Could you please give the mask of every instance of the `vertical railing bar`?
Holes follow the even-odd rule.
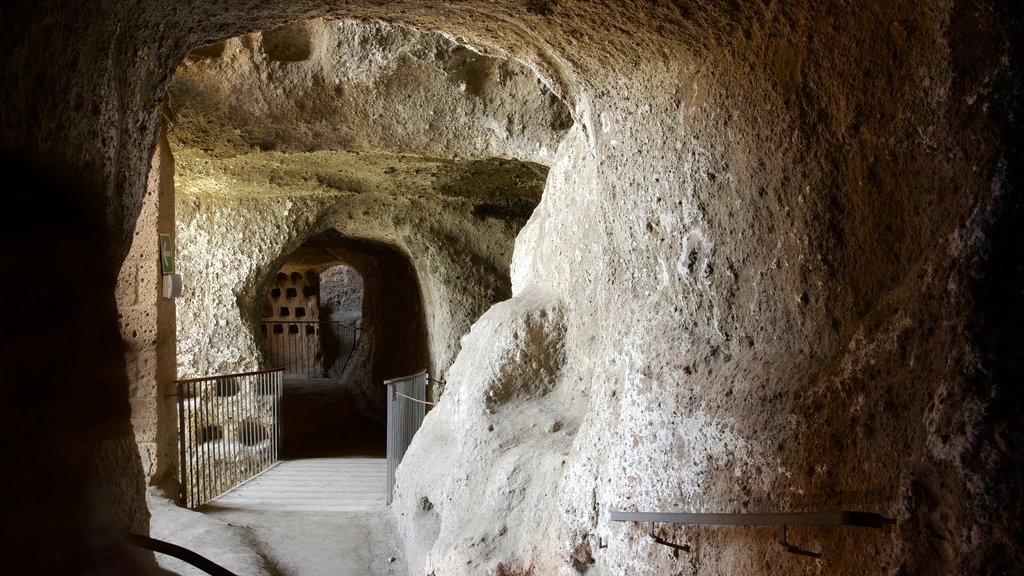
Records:
[[[205,454],[207,465],[206,473],[207,477],[206,485],[208,490],[205,499],[208,502],[215,495],[216,469],[215,459],[213,450],[214,446],[214,441],[205,443]],[[217,381],[213,382],[212,394],[208,394],[206,405],[204,409],[206,422],[208,426],[214,426],[217,424],[213,412],[217,396]]]
[[[213,456],[214,494],[219,495],[222,489],[224,469],[221,451],[225,430],[224,423],[220,413],[223,402],[223,398],[227,398],[231,390],[230,384],[226,384],[222,389],[215,388],[215,398],[212,407],[212,415],[219,432],[219,436],[211,447]]]
[[[208,468],[207,473],[209,477],[207,484],[208,488],[207,501],[218,495],[217,488],[217,482],[218,478],[216,456],[216,441],[207,442],[207,454]],[[215,410],[219,397],[218,382],[214,380],[212,394],[207,403],[206,411],[207,413],[207,421],[211,422],[210,426],[216,426],[222,436],[223,432],[217,420]]]
[[[275,377],[276,381],[275,386],[275,426],[277,435],[275,445],[275,460],[279,459],[281,455],[281,447],[283,424],[282,399],[283,401],[283,371],[278,371]]]
[[[197,506],[203,504],[206,490],[205,454],[203,448],[202,436],[203,430],[202,424],[204,419],[204,412],[206,405],[205,398],[202,398],[205,392],[205,388],[201,382],[198,386],[198,395],[199,400],[196,406],[196,429],[201,433],[197,435],[196,443],[197,455],[197,481],[198,493]]]
[[[254,389],[253,383],[249,383],[250,396],[249,394],[251,408],[249,412],[251,425],[252,434],[250,451],[251,473],[255,474],[259,472],[260,461],[260,457],[257,440],[258,441],[257,425],[259,410],[258,401],[259,403],[258,388]]]
[[[249,428],[249,416],[251,413],[251,391],[248,389],[243,397],[244,401],[240,420],[242,427],[242,440],[240,448],[242,463],[241,472],[236,480],[240,480],[251,473],[251,454],[249,450],[250,443]]]
[[[263,469],[269,468],[272,463],[271,459],[273,456],[273,412],[270,408],[270,397],[266,394],[270,392],[269,387],[270,375],[266,374],[262,379],[263,394],[260,396],[271,426],[267,431],[266,438],[266,447],[263,453]]]
[[[199,460],[197,429],[197,414],[199,400],[196,383],[191,384],[192,399],[190,412],[191,420],[192,441],[191,446],[192,452],[190,464],[192,468],[191,474],[193,483],[191,491],[192,508],[198,507],[199,471],[198,458]]]
[[[187,415],[188,444],[187,448],[188,472],[188,500],[187,507],[194,508],[194,500],[195,480],[194,475],[195,471],[194,458],[195,437],[194,424],[194,407],[195,403],[193,393],[194,386],[188,383],[187,387],[190,400]]]
[[[261,416],[261,420],[265,422],[266,408],[266,399],[263,378],[262,376],[257,379],[256,385],[259,392],[258,397],[260,405],[259,408]],[[269,450],[267,446],[269,445],[269,434],[260,436],[266,436],[260,445],[260,471],[267,469],[267,461]]]
[[[283,382],[283,372],[274,372],[274,395],[272,400],[273,414],[273,426],[274,442],[273,451],[274,461],[277,462],[279,457],[279,446],[280,420],[280,407],[279,403],[281,383]]]
[[[251,410],[252,390],[243,383],[240,383],[241,396],[242,400],[241,414],[239,420],[241,427],[242,440],[239,447],[242,465],[233,481],[234,485],[240,484],[246,478],[251,475],[252,470],[251,463],[251,453],[248,448],[250,444],[249,429]]]
[[[237,407],[239,400],[239,396],[242,392],[240,389],[237,395],[232,396],[231,400],[226,406],[227,419],[230,423],[231,434],[225,434],[228,441],[226,447],[228,455],[227,460],[227,474],[226,480],[233,485],[237,474],[237,418]]]
[[[232,480],[235,485],[247,474],[248,470],[247,466],[248,462],[246,448],[246,444],[248,440],[246,426],[246,416],[248,405],[248,394],[244,390],[240,395],[240,399],[237,407],[236,422],[236,440],[237,459],[239,463]]]
[[[185,447],[185,430],[183,400],[184,401],[183,387],[181,383],[176,383],[176,392],[178,412],[179,432],[179,501],[183,506],[187,506],[185,496],[185,488],[186,484],[185,473],[185,461],[184,457]]]
[[[244,400],[244,395],[241,389],[233,405],[233,413],[232,420],[234,429],[233,442],[233,447],[234,453],[232,461],[232,475],[231,480],[234,485],[239,477],[241,451],[242,431],[240,413],[240,406]]]
[[[227,393],[218,406],[218,418],[221,423],[222,435],[220,459],[220,469],[218,494],[229,490],[233,485],[234,469],[230,455],[230,432],[231,428],[230,407],[242,390],[234,379],[226,391]]]
[[[249,390],[241,396],[241,404],[238,420],[240,442],[238,447],[240,460],[239,472],[233,480],[237,481],[248,474],[249,470],[249,455],[247,449],[249,439],[248,435],[247,416],[249,412]]]
[[[245,465],[243,477],[238,479],[241,481],[246,477],[252,476],[254,472],[252,444],[253,439],[251,434],[252,430],[253,398],[253,392],[251,388],[247,388],[245,397],[246,399],[245,416],[244,418],[247,435],[245,445],[246,449],[244,453],[244,457]]]
[[[204,483],[205,491],[203,503],[206,503],[211,499],[213,475],[213,461],[209,442],[203,442],[204,458]],[[210,426],[212,402],[210,386],[207,386],[207,391],[204,402],[203,411],[203,419],[206,424],[204,427]],[[212,391],[212,396],[216,396],[216,384],[214,380],[214,385]]]

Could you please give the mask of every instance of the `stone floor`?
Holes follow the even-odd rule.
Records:
[[[160,490],[150,488],[151,536],[192,549],[241,576],[356,576],[398,576],[404,573],[401,545],[395,534],[393,518],[384,503],[385,465],[381,458],[343,457],[284,461],[248,482],[195,511],[180,508]],[[204,574],[178,560],[158,555],[161,566],[184,576]]]

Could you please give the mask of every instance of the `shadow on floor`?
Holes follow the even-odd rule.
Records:
[[[386,453],[385,414],[374,416],[363,411],[351,394],[341,386],[340,381],[331,379],[290,379],[285,381],[281,407],[281,459],[295,459],[349,456],[384,457]]]

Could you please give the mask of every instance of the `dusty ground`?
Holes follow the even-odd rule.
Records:
[[[152,513],[151,536],[191,549],[241,576],[398,576],[404,574],[405,564],[400,561],[402,546],[397,537],[393,519],[387,509],[374,512],[278,512],[233,510],[196,512],[180,508],[156,487],[147,491],[147,502]],[[176,559],[157,554],[160,566],[184,576],[201,576],[205,573]]]

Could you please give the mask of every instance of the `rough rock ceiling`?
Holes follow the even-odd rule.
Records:
[[[318,191],[422,193],[432,190],[441,195],[472,195],[516,213],[528,215],[537,201],[558,143],[573,121],[566,107],[523,65],[482,56],[439,35],[383,25],[317,19],[232,39],[192,51],[168,86],[169,137],[175,154],[178,190],[185,195],[301,195]]]

